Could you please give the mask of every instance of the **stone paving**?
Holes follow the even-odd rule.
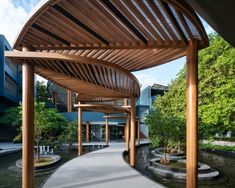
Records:
[[[122,154],[125,148],[125,143],[111,143],[110,147],[89,153],[71,160],[66,163],[59,168],[47,181],[42,188],[161,188],[165,186],[163,186],[143,176],[133,168],[128,165],[123,159]]]

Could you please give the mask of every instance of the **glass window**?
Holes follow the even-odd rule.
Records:
[[[11,77],[7,74],[5,74],[5,81],[4,88],[5,92],[13,96],[17,97],[17,85]]]
[[[14,73],[15,74],[17,74],[17,64],[14,63],[9,60],[5,60],[6,64],[7,67],[8,65],[8,68],[12,70]]]

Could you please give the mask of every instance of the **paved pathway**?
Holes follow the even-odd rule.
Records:
[[[20,151],[22,147],[22,144],[16,144],[8,142],[0,142],[0,156],[10,153],[17,152],[15,151]]]
[[[163,186],[154,182],[147,178],[143,176],[134,169],[129,166],[122,158],[122,152],[124,151],[125,145],[124,143],[111,143],[110,147],[89,153],[80,157],[75,158],[61,166],[47,181],[43,187],[44,188],[162,188]]]

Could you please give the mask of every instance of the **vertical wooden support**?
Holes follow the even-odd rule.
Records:
[[[197,187],[198,179],[198,158],[197,154],[198,150],[197,143],[197,128],[198,106],[198,74],[197,76],[198,70],[198,66],[197,68],[198,63],[197,60],[198,56],[197,41],[190,41],[188,48],[187,55],[187,105],[186,138],[186,157],[187,161],[186,165],[187,173],[187,178],[186,182],[187,188],[195,188]]]
[[[34,66],[31,64],[26,62],[22,64],[23,82],[23,103],[22,124],[22,188],[33,188],[34,186]],[[25,49],[24,47],[23,51],[27,51],[26,47]]]
[[[72,91],[71,90],[67,90],[67,112],[72,112]]]
[[[106,145],[110,144],[109,143],[109,130],[108,121],[108,117],[106,117],[106,124],[105,128],[106,134],[105,132],[106,138]],[[108,114],[105,115],[108,116]]]
[[[89,122],[86,122],[86,142],[88,143],[90,140],[90,131]]]
[[[128,99],[126,97],[124,100],[124,106],[128,106]]]
[[[78,156],[81,156],[82,154],[82,108],[80,107],[78,107]],[[78,102],[79,105],[82,103]]]
[[[140,120],[138,120],[137,123],[137,133],[138,145],[140,145]]]
[[[135,149],[136,141],[136,128],[135,107],[135,99],[133,96],[131,99],[131,133],[130,138],[131,136],[130,145],[130,165],[134,167],[135,166],[136,158],[136,147]]]
[[[130,125],[129,121],[130,123],[129,115],[126,120],[126,151],[129,151],[129,147],[130,137]]]
[[[53,90],[52,95],[54,107],[56,110],[57,108],[57,92],[54,92]]]
[[[130,133],[130,127],[129,122],[130,120],[128,114],[127,116],[125,128],[125,135],[126,147],[126,151],[129,151],[129,147]],[[124,100],[124,106],[128,106],[128,100],[126,97]]]

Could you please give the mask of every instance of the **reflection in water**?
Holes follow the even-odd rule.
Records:
[[[16,160],[20,159],[21,157],[21,152],[17,152],[17,153],[8,154],[3,156],[0,156],[0,188],[21,188],[21,172],[15,165]],[[55,151],[54,153],[59,155],[61,156],[61,160],[59,164],[56,167],[44,172],[42,172],[36,173],[35,182],[35,186],[36,188],[41,186],[50,176],[57,168],[69,160],[73,158],[77,157],[77,151],[72,151],[65,149],[67,150],[59,151]],[[99,149],[97,148],[99,147],[96,146],[92,147],[84,147],[84,154]],[[98,148],[101,149],[101,147]]]
[[[214,154],[209,153],[201,151],[200,153],[199,151],[199,161],[203,163],[207,164],[216,170],[220,171],[220,176],[214,180],[210,181],[204,181],[199,183],[199,188],[234,188],[235,186],[235,158],[232,158]],[[150,151],[149,146],[141,146],[137,151],[137,162],[136,167],[142,174],[147,176],[156,181],[168,187],[173,188],[184,188],[185,186],[185,182],[173,179],[166,179],[158,176],[149,171],[145,168],[149,163],[149,159],[155,157],[153,156],[152,156]]]

